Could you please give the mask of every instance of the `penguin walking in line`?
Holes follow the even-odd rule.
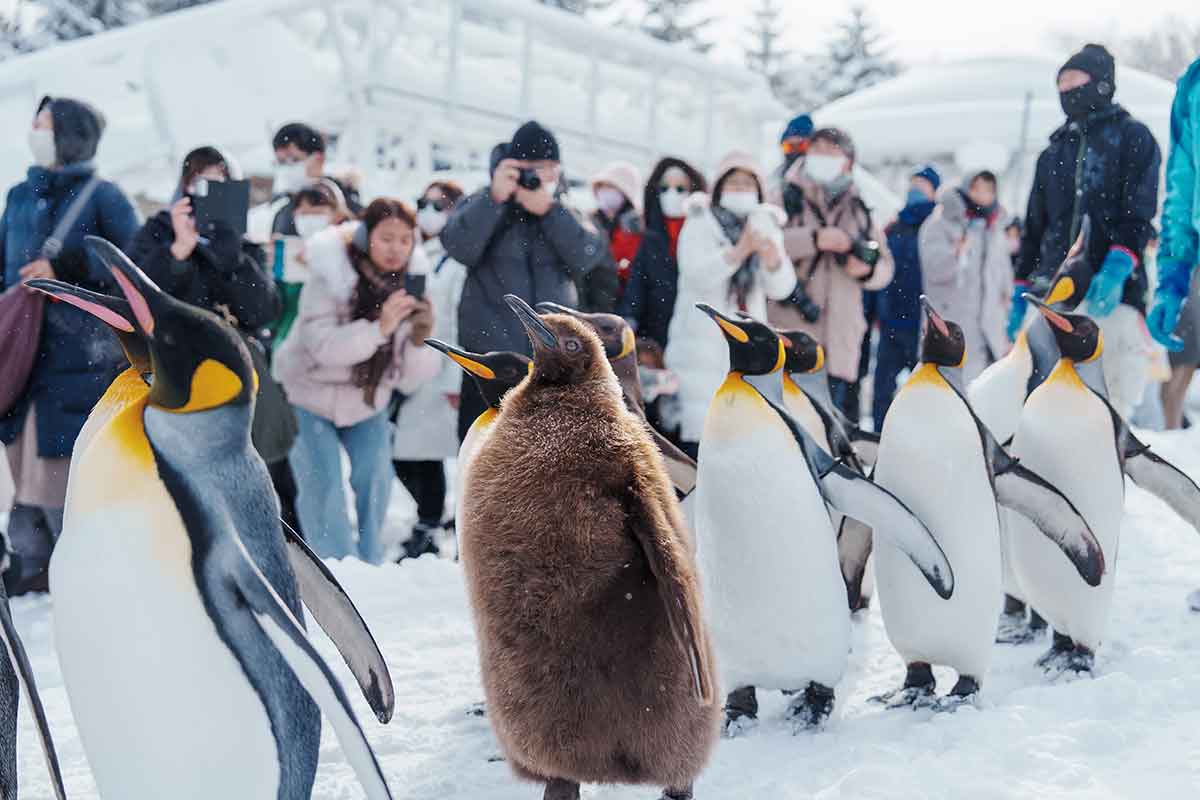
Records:
[[[339,682],[304,636],[295,581],[285,566],[269,580],[248,551],[249,541],[281,540],[277,506],[264,465],[251,449],[249,433],[256,377],[247,350],[232,328],[213,315],[166,296],[114,247],[88,242],[112,270],[148,347],[153,372],[147,392],[118,409],[74,457],[63,532],[50,566],[57,647],[72,713],[102,795],[123,798],[309,798],[317,763],[321,708],[329,716],[348,759],[371,798],[389,798],[391,794]]]
[[[505,297],[530,336],[534,353],[532,374],[505,397],[499,417],[473,458],[464,505],[467,558],[463,563],[478,636],[488,715],[508,763],[519,777],[545,784],[544,800],[576,800],[583,782],[649,784],[666,787],[664,798],[691,798],[693,781],[706,764],[719,729],[713,669],[697,579],[677,501],[661,459],[641,421],[625,408],[621,391],[598,338],[589,327],[567,315],[541,316],[517,297]]]
[[[620,383],[627,408],[642,419],[646,419],[641,379],[638,366],[635,334],[627,322],[619,315],[603,313],[585,313],[551,302],[541,302],[535,307],[541,313],[569,314],[589,325],[600,339],[610,364]],[[696,462],[653,427],[649,427],[650,436],[662,454],[671,480],[681,498],[685,498],[694,490],[696,479]]]
[[[862,519],[905,551],[938,594],[949,598],[955,585],[950,565],[927,529],[893,495],[833,459],[784,408],[782,376],[786,355],[782,341],[767,325],[747,319],[731,319],[704,303],[698,305],[721,329],[729,346],[730,372],[711,402],[703,433],[698,470],[696,517],[697,552],[713,638],[726,690],[726,733],[736,736],[757,717],[756,687],[797,692],[786,713],[798,729],[817,726],[833,711],[835,687],[843,675],[850,646],[849,618],[829,509]]]
[[[1013,455],[1062,489],[1089,522],[1109,565],[1099,586],[1083,586],[1064,571],[1061,560],[1047,558],[1045,542],[1031,532],[1024,520],[1016,519],[1010,529],[1013,572],[1029,603],[1048,620],[1054,631],[1052,647],[1036,662],[1050,674],[1093,672],[1095,653],[1105,635],[1111,602],[1124,501],[1124,477],[1127,473],[1135,483],[1164,500],[1191,525],[1200,531],[1200,486],[1137,440],[1116,410],[1109,404],[1101,359],[1105,337],[1094,320],[1082,315],[1056,312],[1041,300],[1025,295],[1048,322],[1062,356],[1048,378],[1026,400],[1013,442]]]
[[[969,407],[961,387],[961,367],[966,357],[964,334],[957,324],[942,319],[922,296],[927,318],[920,363],[896,396],[884,421],[874,479],[911,507],[929,527],[952,564],[956,580],[955,593],[949,600],[935,596],[901,553],[885,542],[876,547],[876,578],[886,633],[908,667],[903,687],[876,699],[893,707],[934,704],[938,709],[951,709],[976,697],[990,664],[996,621],[1002,600],[1002,572],[998,502],[1035,518],[1050,548],[1062,551],[1045,554],[1078,572],[1089,586],[1099,585],[1105,564],[1101,547],[1083,519],[1063,494],[1008,456]],[[935,701],[933,664],[950,666],[958,672],[958,680],[947,696]]]
[[[240,534],[257,566],[282,596],[288,594],[288,570],[281,567],[285,551],[303,603],[338,649],[380,722],[388,723],[394,711],[395,694],[390,672],[371,632],[341,584],[296,532],[281,521],[283,540],[272,531],[246,529]],[[146,338],[138,332],[136,319],[128,301],[54,280],[36,279],[26,285],[51,297],[78,307],[105,322],[116,335],[131,366],[119,374],[86,420],[73,449],[73,457],[68,474],[68,504],[71,493],[75,465],[82,460],[94,435],[125,409],[145,399],[154,372]],[[116,263],[124,257],[103,239],[89,240],[88,249],[104,263]]]

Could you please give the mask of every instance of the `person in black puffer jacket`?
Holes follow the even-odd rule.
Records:
[[[185,157],[173,204],[148,220],[136,236],[130,250],[131,257],[161,289],[177,299],[217,313],[238,327],[251,350],[260,379],[252,432],[254,445],[268,466],[280,498],[284,521],[299,531],[299,522],[294,510],[295,484],[286,460],[297,430],[290,407],[266,368],[264,329],[278,318],[282,308],[276,285],[267,269],[264,248],[243,239],[232,227],[219,221],[197,226],[190,202],[200,180],[223,181],[233,178],[228,160],[214,147],[199,147]]]

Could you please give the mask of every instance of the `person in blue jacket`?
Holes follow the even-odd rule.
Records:
[[[897,379],[903,370],[914,368],[917,362],[921,316],[920,296],[924,289],[918,247],[919,229],[935,208],[935,198],[941,182],[940,175],[932,165],[926,165],[912,174],[906,204],[897,217],[885,230],[889,249],[895,262],[895,272],[892,283],[877,294],[876,305],[880,328],[874,380],[873,412],[874,430],[879,432],[896,390]]]
[[[9,595],[47,590],[46,570],[55,539],[61,530],[67,473],[72,448],[86,418],[124,363],[117,341],[98,320],[63,303],[46,302],[36,362],[23,395],[0,421],[0,443],[4,444],[16,491],[7,531],[9,564],[3,578]],[[101,292],[119,292],[107,270],[84,252],[84,236],[97,234],[126,249],[138,229],[138,218],[132,205],[116,184],[100,179],[62,240],[58,255],[48,259],[41,256],[42,247],[76,197],[96,175],[93,160],[105,125],[103,116],[88,104],[77,100],[45,97],[41,102],[28,138],[34,161],[24,180],[9,191],[0,224],[0,290],[34,278],[55,278]]]

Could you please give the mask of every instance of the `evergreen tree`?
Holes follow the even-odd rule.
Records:
[[[660,40],[672,43],[684,43],[699,52],[706,52],[712,47],[712,43],[704,41],[701,37],[702,31],[714,21],[711,17],[695,17],[702,0],[645,0],[645,10],[640,27],[642,31]]]
[[[780,45],[783,29],[781,18],[781,8],[775,0],[758,0],[757,5],[751,10],[752,22],[747,28],[749,43],[745,50],[745,59],[748,67],[772,79],[777,73],[787,55]]]
[[[34,47],[41,47],[59,41],[65,41],[79,38],[140,21],[150,15],[144,0],[38,0],[44,12],[37,22],[32,38]]]
[[[1134,36],[1121,43],[1117,51],[1117,57],[1121,62],[1171,81],[1177,81],[1200,54],[1200,24],[1193,24],[1181,18],[1168,16],[1144,36]]]
[[[612,8],[617,0],[537,0],[540,4],[574,13],[582,16],[599,11],[606,11]]]
[[[151,16],[162,14],[202,5],[212,2],[214,0],[146,0],[146,4],[149,10]]]
[[[812,60],[813,73],[811,85],[814,100],[821,105],[874,85],[898,74],[900,69],[896,62],[888,58],[886,49],[882,45],[883,35],[869,16],[864,5],[857,3],[851,6],[849,17],[837,24],[835,34],[828,44],[825,52]]]

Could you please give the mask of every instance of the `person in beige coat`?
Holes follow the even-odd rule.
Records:
[[[1012,263],[1004,227],[1005,211],[997,202],[997,183],[993,172],[981,171],[968,176],[962,187],[944,189],[933,213],[919,231],[919,249],[925,292],[938,314],[960,325],[965,335],[967,359],[963,369],[963,381],[968,384],[991,363],[1006,354],[1010,346],[1006,331],[1013,275]]]
[[[835,404],[855,423],[860,417],[854,388],[858,380],[861,345],[868,327],[863,308],[862,292],[882,289],[892,281],[894,266],[882,234],[852,180],[855,147],[849,135],[836,128],[824,128],[813,134],[806,159],[796,162],[785,175],[781,200],[789,219],[782,233],[785,249],[797,272],[797,290],[787,299],[769,304],[769,322],[779,329],[799,329],[815,337],[825,348],[831,391]]]

